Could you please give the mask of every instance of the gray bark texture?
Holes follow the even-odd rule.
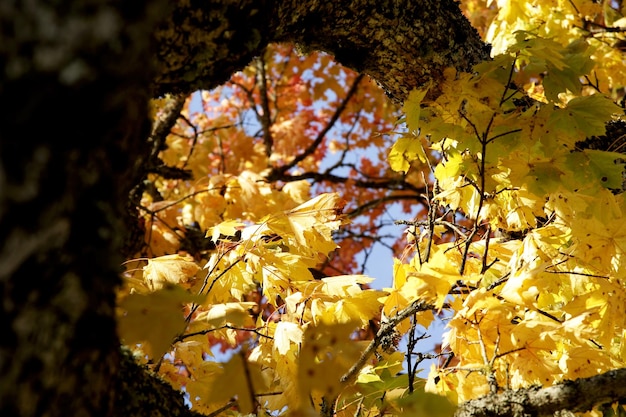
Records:
[[[139,365],[120,347],[114,320],[115,296],[126,233],[134,214],[128,210],[129,193],[152,163],[147,99],[167,92],[180,93],[217,86],[257,55],[270,42],[295,42],[304,50],[320,49],[335,55],[340,62],[375,78],[395,101],[402,101],[410,90],[432,80],[434,95],[443,70],[450,65],[464,72],[488,56],[488,50],[452,0],[357,0],[349,1],[327,0],[192,0],[182,1],[26,0],[3,0],[0,9],[0,215],[0,416],[190,416],[179,394]]]

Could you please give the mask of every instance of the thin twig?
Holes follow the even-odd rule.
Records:
[[[235,399],[231,400],[223,406],[216,410],[206,415],[206,417],[215,417],[234,406],[238,403]]]

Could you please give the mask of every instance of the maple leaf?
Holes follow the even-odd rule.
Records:
[[[242,414],[251,414],[258,405],[255,395],[267,391],[267,385],[263,376],[260,366],[247,360],[243,354],[234,354],[226,363],[219,364],[211,363],[211,372],[207,372],[195,380],[188,383],[188,391],[197,398],[195,402],[203,403],[204,407],[213,406],[222,406],[233,399],[237,399],[237,407]]]
[[[425,96],[428,91],[429,87],[418,89],[413,89],[409,94],[403,105],[403,110],[406,116],[406,123],[410,131],[414,132],[418,132],[420,121],[420,117],[421,103]]]
[[[396,141],[389,152],[388,159],[391,169],[397,172],[408,173],[411,163],[416,160],[423,162],[427,162],[428,158],[421,140],[419,136],[403,136]]]
[[[148,294],[129,294],[120,304],[120,312],[118,321],[120,336],[126,345],[133,345],[137,343],[148,343],[143,349],[155,359],[160,358],[171,346],[175,337],[184,331],[186,324],[183,314],[183,304],[203,301],[204,297],[191,294],[179,287],[169,286]]]
[[[448,417],[453,416],[456,408],[445,396],[425,392],[423,388],[419,388],[413,392],[400,398],[395,402],[400,411],[397,415],[402,416],[417,416],[415,415],[438,417]]]
[[[277,323],[274,332],[274,348],[282,355],[289,351],[292,345],[301,343],[303,336],[303,329],[298,324],[282,321]]]
[[[341,296],[341,297],[349,295],[357,294],[361,292],[361,285],[370,283],[374,281],[373,278],[363,275],[338,275],[340,276],[327,277],[321,279],[322,285],[318,288],[325,294]]]
[[[147,264],[143,269],[144,279],[149,289],[153,291],[161,289],[168,284],[173,284],[186,283],[196,275],[200,268],[193,260],[190,256],[183,256],[177,254],[173,255],[167,255],[155,258],[149,259]]]
[[[328,305],[322,316],[313,318],[315,322],[321,321],[336,323],[360,323],[360,327],[368,324],[370,320],[377,318],[381,308],[380,299],[388,293],[382,291],[366,290],[358,293]]]
[[[245,327],[253,324],[251,317],[250,310],[258,304],[254,302],[232,302],[234,303],[212,304],[208,311],[204,311],[197,314],[194,321],[204,321],[212,327],[218,328],[228,324],[238,327]]]
[[[598,185],[611,189],[618,190],[622,189],[623,184],[624,164],[623,154],[596,150],[585,149],[581,152],[576,152],[569,154],[566,162],[569,166],[572,172],[568,179],[572,181],[572,188],[577,187],[583,184],[595,185],[595,189],[599,189]]]
[[[185,364],[185,367],[193,373],[202,366],[205,361],[203,355],[207,351],[209,351],[206,341],[188,340],[176,344],[175,349],[175,356]]]
[[[565,108],[553,111],[549,120],[549,125],[571,138],[570,143],[583,140],[587,137],[600,136],[605,133],[605,122],[611,119],[611,116],[620,112],[620,110],[614,102],[604,95],[598,94],[596,95],[577,97],[570,100]]]
[[[245,227],[245,224],[239,221],[235,220],[227,220],[229,221],[222,222],[208,229],[207,236],[210,236],[212,241],[217,243],[221,236],[232,237],[234,236]]]
[[[356,343],[350,340],[350,336],[357,326],[353,323],[333,324],[321,323],[315,326],[309,326],[304,333],[301,351],[299,357],[298,374],[297,378],[300,402],[296,410],[306,410],[308,405],[305,399],[312,395],[318,395],[329,399],[334,398],[341,392],[343,385],[340,380],[352,363],[356,361],[360,355],[362,348]]]
[[[449,330],[443,340],[457,356],[446,371],[433,368],[427,387],[458,402],[488,393],[487,375],[501,387],[522,388],[532,384],[546,385],[623,366],[626,263],[623,213],[626,209],[623,185],[623,154],[576,148],[578,140],[605,135],[605,123],[622,112],[604,92],[618,93],[626,82],[621,51],[612,47],[616,35],[611,29],[624,24],[609,2],[488,1],[488,10],[474,1],[462,2],[468,16],[502,54],[475,66],[471,73],[447,67],[437,100],[425,102],[426,88],[410,92],[402,108],[408,132],[398,132],[398,110],[369,82],[320,53],[298,55],[289,45],[271,45],[256,64],[234,75],[226,87],[199,94],[201,110],[194,115],[186,106],[185,119],[174,126],[161,157],[167,165],[191,169],[192,182],[149,177],[157,193],[145,193],[142,202],[151,255],[177,252],[195,223],[218,247],[194,252],[195,259],[207,259],[203,289],[208,295],[187,326],[189,337],[172,347],[173,363],[163,362],[162,372],[177,387],[184,387],[195,410],[212,413],[237,398],[240,413],[254,412],[261,397],[263,410],[273,414],[307,412],[310,405],[337,398],[333,412],[342,415],[410,415],[449,412],[449,404],[422,393],[421,382],[413,380],[415,393],[408,395],[409,375],[399,373],[405,352],[378,353],[358,372],[355,385],[341,385],[340,378],[360,357],[362,344],[353,340],[355,331],[381,312],[389,318],[418,299],[434,303],[439,311],[422,311],[395,327],[403,335],[416,323],[425,327],[445,315]],[[174,255],[150,260],[143,272],[145,285],[157,295],[152,299],[126,298],[123,337],[151,350],[167,351],[179,325],[186,297],[164,295],[170,284],[193,285],[197,267],[190,257]],[[392,288],[385,291],[363,289],[377,283],[362,274],[314,279],[310,271],[324,261],[325,273],[352,272],[362,267],[357,257],[388,213],[384,202],[398,200],[414,222],[412,241],[395,243],[402,260],[394,259]],[[205,360],[212,350],[205,333],[234,347],[242,343],[234,330],[217,330],[223,326],[257,328],[250,357],[236,354],[222,363]],[[579,30],[603,18],[608,30],[600,36]],[[353,215],[367,209],[367,214],[347,226],[339,194]],[[254,136],[242,123],[242,115],[252,118],[264,131]],[[281,172],[280,182],[269,182],[267,174]],[[262,309],[253,324],[249,308]],[[611,136],[613,149],[619,149],[620,139]],[[328,124],[338,105],[342,106],[334,122]],[[401,188],[394,172],[403,172]],[[345,96],[354,81],[353,97]],[[263,390],[279,394],[259,397]]]
[[[338,193],[326,193],[318,196],[292,209],[285,212],[268,216],[264,220],[267,227],[273,232],[291,241],[296,245],[300,247],[304,254],[328,254],[338,246],[332,239],[332,232],[338,228],[342,222],[339,215],[340,207],[340,199]]]

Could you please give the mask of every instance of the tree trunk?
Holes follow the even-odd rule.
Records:
[[[3,71],[0,90],[0,291],[2,295],[0,341],[0,416],[78,416],[115,415],[115,379],[120,367],[120,353],[114,318],[114,290],[119,281],[124,222],[120,215],[132,183],[126,175],[141,151],[141,145],[149,132],[147,101],[151,73],[144,64],[150,61],[150,36],[158,20],[167,14],[167,1],[57,1],[52,5],[45,1],[8,1],[0,5],[0,67]]]

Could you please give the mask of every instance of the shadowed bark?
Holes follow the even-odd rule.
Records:
[[[114,318],[114,289],[118,285],[124,225],[123,210],[132,181],[128,171],[142,154],[149,127],[147,116],[148,88],[152,73],[146,63],[151,61],[150,35],[156,23],[167,14],[167,1],[131,2],[92,1],[22,2],[4,1],[0,7],[0,67],[2,72],[0,86],[0,290],[2,298],[0,314],[0,416],[82,416],[119,415],[115,409],[115,379],[120,370],[120,353]]]

